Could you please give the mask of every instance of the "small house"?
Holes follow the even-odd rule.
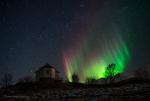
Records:
[[[59,71],[55,70],[57,69],[52,66],[48,64],[47,64],[43,66],[36,71],[36,80],[39,81],[53,81],[51,80],[55,81],[53,80],[59,80]]]

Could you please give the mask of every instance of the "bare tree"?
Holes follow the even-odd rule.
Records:
[[[95,82],[93,81],[97,81],[93,78],[88,77],[87,79],[86,77],[86,83],[89,84]]]
[[[24,77],[20,79],[19,79],[18,83],[29,83],[34,81],[32,77],[30,76],[26,76]]]
[[[1,82],[3,87],[7,88],[9,86],[12,84],[12,80],[13,78],[11,74],[9,73],[5,73],[2,78]]]
[[[73,83],[78,83],[79,81],[79,79],[77,75],[75,73],[74,75],[73,73],[72,78]]]

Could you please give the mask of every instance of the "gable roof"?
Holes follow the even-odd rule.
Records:
[[[35,72],[38,72],[42,70],[42,69],[49,68],[54,68],[56,71],[57,72],[59,73],[59,71],[57,70],[52,66],[48,64],[46,64],[40,68]]]

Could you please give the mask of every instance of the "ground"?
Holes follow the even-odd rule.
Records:
[[[146,82],[140,82],[136,83],[129,82],[131,83],[125,83],[125,81],[123,85],[122,85],[104,86],[94,86],[78,87],[73,86],[69,88],[66,89],[58,88],[44,89],[37,92],[35,92],[29,95],[26,94],[22,95],[23,94],[17,95],[9,95],[9,96],[4,95],[0,97],[0,101],[61,101],[59,100],[64,101],[148,101],[148,99],[150,96],[150,83]]]

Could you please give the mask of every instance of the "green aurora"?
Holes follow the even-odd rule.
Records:
[[[66,75],[66,76],[70,83],[71,81],[72,83],[72,75],[74,74],[78,75],[80,81],[78,82],[83,83],[85,83],[87,79],[87,78],[91,78],[96,79],[105,78],[105,70],[108,65],[112,63],[115,63],[116,65],[115,74],[117,74],[123,72],[130,58],[129,50],[125,42],[119,34],[115,34],[115,35],[114,39],[113,36],[110,35],[111,38],[108,38],[108,40],[105,38],[101,41],[94,40],[96,41],[96,43],[90,40],[90,38],[85,39],[77,48],[78,49],[72,49],[64,54],[64,64],[65,64],[64,68]],[[96,44],[95,46],[93,45],[91,44]],[[95,47],[98,46],[99,46],[100,44],[100,47]],[[106,38],[106,35],[105,36]]]
[[[77,41],[71,42],[70,43],[71,45],[63,52],[64,70],[66,78],[67,79],[71,82],[72,82],[72,75],[74,74],[78,75],[80,84],[81,83],[86,83],[86,82],[88,78],[92,78],[97,80],[101,78],[106,78],[105,72],[108,65],[113,63],[117,65],[115,69],[114,74],[122,73],[124,71],[128,64],[131,57],[130,55],[130,51],[127,43],[123,36],[127,33],[122,30],[121,31],[120,26],[119,26],[113,21],[111,19],[107,12],[109,12],[112,10],[105,8],[103,8],[103,12],[99,13],[99,11],[94,11],[96,12],[90,15],[94,15],[93,16],[88,22],[87,26],[81,27],[79,32],[76,34],[81,37],[74,39]],[[100,19],[105,19],[103,20]]]

